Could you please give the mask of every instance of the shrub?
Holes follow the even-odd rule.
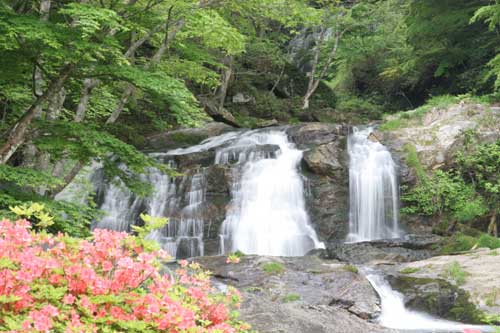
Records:
[[[198,264],[181,261],[181,267],[168,276],[160,274],[161,260],[169,256],[163,251],[145,252],[141,241],[124,233],[102,230],[94,230],[92,240],[80,240],[61,234],[55,236],[42,232],[37,233],[30,231],[31,225],[24,219],[14,223],[8,220],[2,220],[0,226],[0,331],[23,332],[65,332],[200,332],[227,333],[246,332],[249,326],[237,320],[237,313],[231,310],[239,305],[239,297],[237,291],[231,288],[225,294],[215,293],[209,283],[209,274],[201,270]]]
[[[466,277],[468,274],[467,272],[463,270],[463,269],[458,262],[455,261],[450,264],[447,267],[444,273],[445,276],[455,281],[457,285],[461,285],[466,282],[465,281]]]
[[[445,245],[441,250],[441,254],[449,254],[459,252],[463,252],[471,250],[477,243],[477,238],[460,233],[456,233],[453,237],[450,237]]]
[[[477,247],[482,248],[496,249],[500,248],[500,239],[496,237],[486,234],[482,234],[479,238],[477,242]]]
[[[466,222],[482,215],[487,212],[483,199],[477,194],[472,186],[466,183],[461,177],[450,172],[446,172],[438,170],[429,178],[421,178],[420,183],[402,196],[402,200],[408,204],[401,211],[406,214],[417,214],[425,216],[431,216],[436,215],[440,216],[444,213],[448,213],[460,222]]]

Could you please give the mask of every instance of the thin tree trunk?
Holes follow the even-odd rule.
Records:
[[[497,209],[494,209],[490,218],[490,222],[488,228],[488,233],[493,236],[498,237],[498,228],[496,219],[497,215]]]
[[[61,70],[58,77],[49,84],[49,86],[41,96],[37,97],[35,101],[25,112],[15,125],[10,129],[7,140],[0,149],[0,164],[5,164],[15,152],[25,141],[27,132],[31,123],[35,117],[38,109],[40,105],[54,96],[54,94],[58,93],[75,68],[75,64],[66,64]]]
[[[217,93],[218,108],[221,109],[225,106],[224,105],[230,81],[233,74],[233,58],[229,56],[225,57],[223,62],[227,66],[225,70],[222,74],[221,86],[219,88],[218,95]]]
[[[339,43],[342,37],[346,30],[341,31],[336,33],[335,38],[334,45],[328,56],[328,57],[320,73],[317,78],[315,78],[321,49],[321,45],[324,42],[326,29],[323,28],[322,32],[320,36],[319,44],[316,49],[314,58],[312,71],[311,71],[309,79],[308,87],[305,95],[302,109],[308,109],[310,104],[310,99],[315,92],[318,87],[320,82],[324,78],[328,71],[337,53]]]
[[[84,79],[83,86],[81,92],[80,99],[76,109],[76,113],[74,119],[75,122],[81,122],[84,120],[86,113],[92,90],[100,84],[100,80],[93,78]]]

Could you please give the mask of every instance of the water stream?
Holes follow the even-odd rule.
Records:
[[[381,314],[377,321],[383,326],[389,328],[408,331],[431,333],[462,333],[465,329],[474,330],[477,332],[494,332],[492,328],[487,326],[469,325],[437,318],[424,313],[408,310],[404,304],[404,296],[400,293],[392,289],[390,285],[382,275],[372,269],[364,268],[363,272],[381,298]]]

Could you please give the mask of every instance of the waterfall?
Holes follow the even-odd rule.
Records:
[[[400,236],[398,224],[398,202],[399,204],[397,177],[395,164],[388,149],[375,140],[371,139],[370,134],[374,131],[371,127],[360,129],[355,127],[348,138],[348,151],[350,160],[349,167],[349,187],[350,199],[349,232],[347,241],[351,242],[368,241],[379,239],[395,238]]]
[[[241,166],[236,171],[241,173],[239,180],[233,184],[231,207],[222,226],[221,239],[221,253],[238,250],[250,254],[285,256],[300,256],[312,249],[324,246],[318,240],[315,232],[309,223],[309,219],[305,206],[303,181],[299,172],[298,167],[302,157],[302,151],[298,150],[289,142],[285,133],[276,131],[267,132],[253,132],[240,138],[229,146],[217,152],[216,161],[220,163],[227,163],[233,161]],[[251,148],[256,146],[267,147],[280,147],[276,158],[266,158],[266,150],[256,153]]]
[[[372,269],[363,268],[366,277],[379,295],[381,299],[381,314],[377,320],[381,325],[392,329],[430,332],[436,333],[439,332],[463,332],[467,329],[478,332],[493,332],[493,328],[486,326],[468,325],[456,322],[436,318],[426,314],[409,310],[404,306],[404,296],[400,293],[392,289],[388,282],[384,278],[384,277]]]
[[[222,253],[238,250],[250,254],[285,256],[300,256],[314,248],[323,247],[310,224],[305,205],[303,182],[299,169],[302,153],[288,139],[284,130],[267,130],[235,131],[210,138],[195,146],[171,150],[165,153],[151,153],[151,157],[174,168],[176,157],[203,152],[214,152],[213,164],[227,168],[232,175],[230,204],[226,211],[226,216],[219,230],[219,247]],[[212,166],[198,167],[184,170],[184,176],[171,178],[152,167],[139,177],[153,186],[153,192],[146,198],[137,197],[118,179],[108,183],[101,182],[93,187],[98,188],[101,200],[99,208],[106,214],[98,221],[94,221],[92,228],[104,228],[121,231],[130,231],[130,225],[140,223],[139,215],[143,212],[153,216],[164,216],[169,218],[169,222],[165,227],[150,234],[148,238],[157,241],[170,255],[180,258],[205,255],[204,233],[212,223],[205,195],[207,184],[207,172]],[[61,200],[77,201],[64,190],[60,196]],[[87,181],[100,171],[98,166],[87,172]],[[78,190],[82,188],[72,184],[68,189]]]

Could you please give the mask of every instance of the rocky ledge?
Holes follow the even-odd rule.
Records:
[[[441,290],[440,295],[449,295],[451,300],[455,299],[454,303],[462,303],[462,308],[468,312],[467,316],[475,318],[484,314],[498,315],[500,311],[500,250],[479,249],[471,252],[457,255],[439,256],[413,262],[406,263],[395,266],[384,266],[386,273],[396,277],[393,281],[393,287],[402,291],[407,297],[409,307],[415,305],[418,310],[422,305],[422,299],[427,299],[428,304],[433,304],[430,300],[435,299],[437,291]],[[467,309],[466,304],[459,300],[464,293],[474,306]],[[405,285],[410,280],[413,292],[409,293]],[[455,313],[460,313],[460,309],[456,309]],[[430,284],[425,281],[435,281]],[[436,309],[441,307],[436,305]],[[449,309],[454,308],[450,305]]]
[[[238,264],[225,264],[226,257],[216,256],[196,259],[203,267],[212,271],[215,284],[223,288],[228,284],[237,288],[242,292],[244,301],[241,308],[242,319],[252,324],[253,328],[261,333],[272,332],[302,333],[307,332],[321,333],[352,332],[394,332],[376,324],[372,321],[380,313],[379,298],[366,278],[357,271],[356,267],[334,260],[325,260],[312,256],[288,258],[248,256],[243,256]]]

